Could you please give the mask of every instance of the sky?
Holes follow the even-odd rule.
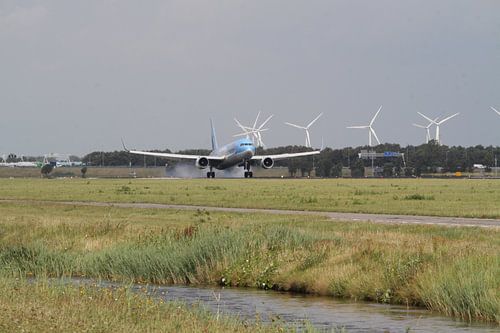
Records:
[[[120,150],[122,137],[129,147],[140,149],[210,148],[210,117],[214,122],[220,144],[230,142],[238,131],[232,118],[251,125],[259,109],[264,117],[275,114],[263,136],[267,146],[304,145],[304,132],[285,125],[285,121],[305,125],[323,111],[323,116],[311,129],[311,143],[318,148],[323,137],[325,146],[337,148],[367,144],[365,131],[345,129],[350,125],[366,125],[381,104],[382,110],[373,127],[382,141],[404,145],[424,143],[425,130],[413,127],[412,123],[426,124],[417,111],[433,117],[462,113],[441,127],[442,143],[449,145],[500,145],[500,118],[489,107],[500,109],[500,1],[496,0],[406,0],[248,1],[232,0],[204,1],[176,0],[150,1],[111,0],[61,1],[0,0],[0,152],[30,155],[59,152],[82,155],[95,150]]]

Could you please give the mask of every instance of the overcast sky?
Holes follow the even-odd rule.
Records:
[[[419,145],[424,139],[424,130],[411,126],[414,122],[426,124],[415,112],[420,111],[433,117],[462,113],[441,127],[442,142],[449,145],[500,145],[500,117],[490,110],[490,104],[500,110],[500,0],[336,1],[332,0],[228,1],[130,1],[126,0],[44,1],[0,0],[0,153],[37,154],[52,152],[82,154],[95,150],[121,150],[121,136],[132,147],[145,149],[210,147],[209,117],[213,118],[220,143],[229,142],[237,131],[232,117],[251,124],[259,109],[264,115],[275,114],[263,139],[268,146],[304,143],[304,135],[299,130],[283,125],[284,121],[306,124],[322,111],[325,116],[311,128],[312,145],[321,146],[321,136],[329,147],[359,146],[368,142],[365,131],[345,129],[349,125],[365,125],[381,104],[383,108],[374,126],[382,142]]]

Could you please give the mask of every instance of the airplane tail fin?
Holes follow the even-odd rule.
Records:
[[[125,145],[123,138],[121,138],[121,140],[124,151],[129,152],[129,148],[128,150],[127,147]]]
[[[215,128],[214,128],[212,119],[210,119],[211,127],[211,136],[212,150],[214,151],[218,149],[218,145],[216,137]]]

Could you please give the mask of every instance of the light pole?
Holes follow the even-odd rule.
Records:
[[[495,157],[495,178],[498,178],[498,168],[497,164],[498,160],[496,154]]]
[[[445,167],[447,172],[449,172],[448,165],[448,150],[446,150],[445,155]]]

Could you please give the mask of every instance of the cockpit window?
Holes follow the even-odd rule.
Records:
[[[241,143],[240,146],[250,146],[253,144],[249,143]]]

